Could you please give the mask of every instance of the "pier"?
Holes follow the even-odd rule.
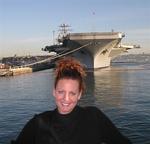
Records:
[[[9,70],[11,71],[13,76],[27,73],[32,73],[32,68],[28,67],[25,67],[21,68],[14,68]]]
[[[46,69],[52,68],[53,64],[50,60],[50,59],[52,56],[45,55],[47,56],[31,56],[15,57],[17,56],[11,57],[6,57],[1,60],[0,67],[0,77],[9,76],[14,76],[23,74],[30,73]],[[46,61],[44,60],[47,59]]]
[[[32,68],[28,67],[23,67],[25,68],[14,68],[4,69],[0,69],[0,74],[1,78],[3,76],[14,76],[27,73],[32,73]]]

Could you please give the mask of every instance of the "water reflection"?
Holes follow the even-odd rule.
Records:
[[[123,97],[123,84],[122,73],[116,72],[114,72],[109,69],[110,70],[106,69],[104,70],[100,70],[89,72],[87,73],[86,84],[86,92],[84,96],[81,100],[81,104],[84,105],[102,105],[102,106],[104,105],[108,107],[120,107],[120,106],[123,102],[122,95]]]
[[[120,106],[122,103],[123,102],[122,99],[123,84],[122,73],[110,71],[112,70],[102,70],[96,71],[94,72],[95,82],[96,87],[94,92],[97,99],[97,103],[99,103],[106,106],[120,107]]]
[[[87,75],[85,80],[86,90],[84,94],[81,99],[79,104],[83,106],[85,106],[89,105],[87,106],[92,105],[90,106],[95,105],[96,98],[95,97],[95,93],[94,95],[95,91],[94,93],[95,85],[95,80],[93,71],[89,71],[88,70]]]

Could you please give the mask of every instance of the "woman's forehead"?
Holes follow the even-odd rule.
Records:
[[[79,88],[79,84],[78,80],[68,79],[60,79],[57,84],[56,87],[61,88],[61,87],[64,88],[62,87],[75,88]]]

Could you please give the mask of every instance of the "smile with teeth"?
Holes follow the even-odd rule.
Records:
[[[63,106],[69,106],[69,104],[67,103],[62,103]]]

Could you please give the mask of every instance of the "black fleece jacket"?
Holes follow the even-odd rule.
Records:
[[[78,106],[76,106],[74,110],[69,114],[65,115],[62,115],[58,113],[57,108],[53,111],[48,111],[34,116],[25,126],[21,132],[16,140],[11,143],[16,144],[131,144],[131,143],[126,137],[122,135],[112,122],[98,109],[95,107],[87,107],[83,108]]]

